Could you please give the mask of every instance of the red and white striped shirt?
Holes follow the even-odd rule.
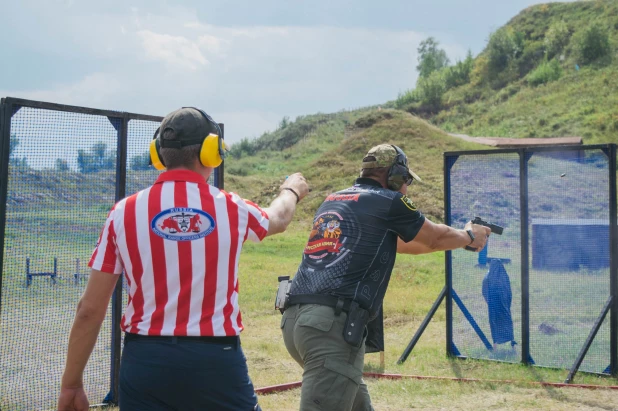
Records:
[[[118,275],[124,270],[129,288],[129,300],[120,326],[126,332],[147,335],[206,336],[236,336],[243,328],[238,303],[238,262],[243,243],[248,239],[259,243],[266,235],[269,221],[265,212],[256,204],[207,184],[203,177],[194,172],[186,170],[173,170],[162,173],[152,186],[120,201],[111,210],[89,264],[93,269]]]

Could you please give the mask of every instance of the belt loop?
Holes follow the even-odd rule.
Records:
[[[339,316],[343,309],[344,303],[345,302],[343,298],[339,297],[335,307],[335,315],[338,316]]]
[[[173,336],[171,340],[172,345],[173,344],[177,344],[178,342],[178,338],[175,336]]]

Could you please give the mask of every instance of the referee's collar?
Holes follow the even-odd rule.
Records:
[[[195,183],[200,184],[207,184],[207,182],[202,175],[196,172],[190,170],[184,169],[172,169],[164,172],[160,174],[155,183],[156,184],[165,182],[170,181],[182,181]]]
[[[368,185],[382,188],[382,185],[377,181],[371,178],[364,178],[360,177],[355,180],[355,185]]]

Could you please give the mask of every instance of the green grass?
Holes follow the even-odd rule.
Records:
[[[399,256],[392,275],[391,283],[384,302],[386,359],[384,372],[391,373],[504,380],[562,382],[567,370],[544,369],[490,361],[448,359],[445,354],[445,307],[440,308],[408,360],[399,366],[396,362],[444,285],[444,253],[421,256]],[[21,259],[9,256],[5,263],[14,270],[3,285],[2,335],[10,335],[18,342],[11,351],[3,352],[2,374],[5,381],[29,381],[23,386],[11,385],[9,392],[31,402],[45,390],[53,401],[62,369],[65,346],[73,311],[83,287],[72,285],[70,257],[60,269],[61,280],[57,286],[44,279],[36,279],[31,288],[24,288],[19,267]],[[302,371],[286,352],[279,329],[281,315],[273,309],[278,275],[294,275],[308,234],[309,225],[303,220],[292,224],[285,234],[267,238],[263,244],[247,243],[240,260],[240,304],[246,329],[242,337],[251,375],[256,388],[300,380]],[[600,404],[598,392],[582,391],[578,396],[562,390],[552,391],[520,385],[468,384],[434,381],[370,381],[369,384],[377,409],[454,408],[497,406],[506,398],[510,405],[525,408],[540,406],[555,409],[581,406],[582,402]],[[558,301],[566,314],[579,309],[570,315],[533,318],[531,322],[547,321],[567,332],[541,342],[547,354],[548,345],[572,356],[580,346],[568,341],[576,328],[582,337],[588,332],[590,323],[598,313],[596,305],[568,305],[573,291],[560,275],[540,272],[531,278],[531,302],[540,301],[550,307]],[[109,331],[106,327],[88,369],[89,389],[93,403],[106,391],[109,348]],[[486,307],[479,299],[480,283],[484,270],[478,268],[468,280],[469,288],[457,290],[487,334]],[[38,242],[39,256],[78,250],[84,244],[49,235]],[[297,409],[299,389],[287,393],[260,397],[264,409]],[[606,285],[606,277],[585,273],[571,274],[571,279],[584,278],[588,282],[579,292],[581,298],[597,298]],[[616,380],[579,372],[575,382],[591,384],[616,384]],[[381,371],[378,354],[367,354],[367,371]],[[514,263],[509,269],[514,291],[520,285],[517,277],[518,265]],[[458,261],[463,264],[473,263],[476,256],[462,251]],[[517,331],[520,317],[514,302],[513,313]],[[454,325],[463,329],[470,335],[469,324],[462,322]],[[607,343],[607,331],[600,333],[598,343]],[[487,351],[472,352],[483,358],[487,357]],[[39,261],[40,269],[48,269],[47,265]],[[531,349],[538,352],[534,340]],[[570,360],[558,365],[570,366]],[[614,404],[609,396],[605,404]],[[501,358],[507,361],[519,361],[511,358]],[[477,303],[471,304],[471,298],[476,298]],[[0,403],[7,407],[5,398]]]
[[[371,109],[358,113],[355,121],[347,120],[347,127],[318,127],[306,141],[278,151],[267,150],[239,159],[232,158],[226,162],[226,167],[242,169],[242,176],[226,174],[225,189],[235,191],[266,206],[279,192],[278,188],[286,176],[300,170],[310,183],[311,193],[299,205],[296,219],[307,221],[326,195],[350,186],[359,173],[362,157],[372,146],[383,143],[397,144],[407,153],[411,166],[423,180],[422,184],[412,186],[409,191],[410,196],[423,207],[424,213],[439,221],[443,221],[442,152],[484,147],[454,138],[414,116],[402,111]],[[345,124],[343,120],[332,121],[336,123]],[[350,112],[341,115],[349,116]]]
[[[610,143],[618,143],[618,120],[614,109],[618,101],[618,67],[610,66],[601,69],[591,68],[583,68],[577,72],[571,67],[565,68],[565,75],[556,81],[536,87],[528,87],[516,82],[497,92],[488,94],[487,97],[469,104],[457,102],[459,90],[454,90],[448,98],[454,99],[452,107],[439,113],[430,120],[446,131],[477,136],[490,136],[515,138],[530,137],[551,137],[574,136],[582,137],[585,144]]]
[[[514,381],[507,384],[493,382],[461,383],[437,380],[366,380],[376,409],[381,410],[436,409],[461,409],[466,410],[489,409],[612,409],[618,406],[618,400],[612,391],[546,388],[529,385],[525,382],[564,382],[568,370],[542,368],[492,361],[450,359],[445,354],[445,314],[443,305],[439,310],[410,356],[402,365],[396,363],[443,286],[443,252],[421,256],[398,256],[384,304],[385,344],[385,367],[380,369],[379,354],[367,354],[365,371],[410,375]],[[292,274],[298,264],[307,234],[307,225],[295,223],[285,234],[268,238],[261,244],[247,244],[240,259],[240,303],[246,328],[242,335],[243,345],[247,358],[251,377],[257,388],[301,380],[301,369],[289,356],[284,346],[279,328],[281,316],[273,307],[278,275]],[[300,389],[285,392],[259,396],[260,405],[266,410],[298,410]],[[601,378],[592,374],[578,373],[575,380],[576,384],[617,385],[617,380],[610,378]],[[553,288],[553,283],[537,295],[559,297],[564,290]],[[512,275],[513,287],[518,287],[516,275]],[[534,291],[538,285],[533,281]]]

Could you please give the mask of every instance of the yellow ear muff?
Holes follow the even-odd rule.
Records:
[[[207,167],[212,167],[214,168],[219,166],[223,160],[222,153],[227,148],[223,142],[220,137],[215,134],[209,134],[204,140],[200,152],[200,158],[201,164]]]
[[[151,141],[149,149],[151,162],[153,166],[156,170],[164,170],[165,166],[159,154],[159,149],[158,138],[157,140],[156,138]]]

